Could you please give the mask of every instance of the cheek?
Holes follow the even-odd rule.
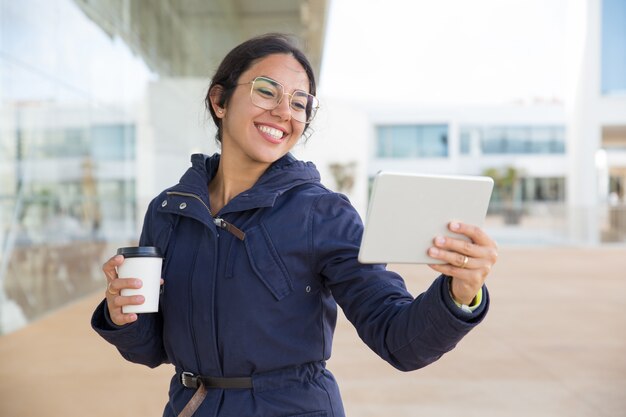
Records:
[[[301,123],[297,122],[297,126],[296,124],[292,124],[292,133],[295,139],[298,140],[299,140],[303,133],[305,128],[305,125]]]

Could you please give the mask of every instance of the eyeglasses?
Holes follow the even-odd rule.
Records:
[[[295,90],[292,94],[286,93],[283,85],[272,79],[260,76],[250,82],[237,85],[244,85],[251,84],[250,97],[253,104],[258,107],[267,110],[272,110],[279,106],[285,95],[289,96],[289,106],[291,113],[291,117],[295,120],[304,123],[310,123],[314,118],[319,106],[319,100],[314,96],[301,90]]]

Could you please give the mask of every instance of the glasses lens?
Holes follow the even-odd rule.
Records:
[[[291,97],[290,105],[292,117],[296,120],[305,123],[312,121],[319,106],[319,103],[316,97],[303,91],[296,91]]]
[[[283,89],[281,85],[269,79],[262,77],[258,77],[252,82],[251,97],[253,104],[259,107],[267,110],[271,110],[278,106],[279,102],[283,95]]]
[[[284,94],[283,86],[277,82],[271,79],[263,77],[258,77],[253,80],[250,96],[253,104],[266,110],[271,110],[277,107],[280,103]],[[316,97],[303,91],[297,90],[290,96],[290,102],[291,116],[296,120],[303,123],[307,123],[313,120],[319,106],[319,102]]]

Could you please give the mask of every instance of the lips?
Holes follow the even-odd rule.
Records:
[[[257,125],[257,129],[267,137],[275,141],[280,141],[283,137],[285,134],[285,132],[281,130],[265,125]]]

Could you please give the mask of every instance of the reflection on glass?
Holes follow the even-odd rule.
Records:
[[[446,157],[448,154],[448,125],[388,125],[388,126],[377,126],[377,156],[381,158],[414,158],[437,157]]]
[[[118,246],[135,238],[137,229],[135,192],[136,138],[136,109],[146,84],[153,76],[142,61],[136,58],[121,41],[109,37],[80,11],[73,1],[0,0],[0,333],[10,331],[69,301],[102,287],[103,280],[100,268],[104,256]]]
[[[477,153],[487,154],[565,154],[565,130],[563,126],[461,126],[460,131],[460,153],[464,155],[473,153],[471,147],[475,145],[475,141],[470,139],[475,136],[477,139],[476,143],[480,148],[476,149]]]

